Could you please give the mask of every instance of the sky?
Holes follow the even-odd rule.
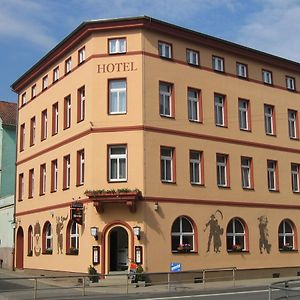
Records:
[[[292,60],[300,62],[300,0],[62,0],[0,0],[0,100],[13,102],[17,100],[17,95],[11,91],[11,84],[16,80],[61,41],[65,37],[84,21],[90,20],[147,15],[177,25],[246,46]]]

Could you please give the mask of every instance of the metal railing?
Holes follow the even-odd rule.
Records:
[[[280,281],[273,283],[269,285],[269,300],[294,299],[293,298],[299,299],[300,295],[300,279],[289,279],[291,280]]]

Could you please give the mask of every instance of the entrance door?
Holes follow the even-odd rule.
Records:
[[[17,240],[16,247],[16,268],[21,269],[23,269],[24,251],[24,235],[22,227],[19,227],[17,233],[17,237],[16,242]]]
[[[128,269],[128,236],[127,232],[124,228],[120,227],[116,227],[111,230],[109,240],[110,265],[110,271],[123,271]]]

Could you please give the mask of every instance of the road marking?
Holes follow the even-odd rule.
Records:
[[[265,293],[270,291],[268,290],[255,290],[253,291],[247,291],[233,292],[223,293],[205,294],[184,296],[174,296],[168,297],[170,296],[165,297],[153,298],[146,298],[142,300],[156,300],[175,299],[189,299],[197,297],[199,298],[208,297],[233,295],[242,294],[248,294],[261,293]]]

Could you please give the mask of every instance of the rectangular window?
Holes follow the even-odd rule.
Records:
[[[126,53],[126,38],[118,38],[116,39],[109,39],[109,54]]]
[[[41,120],[41,140],[45,140],[47,137],[47,110],[43,110],[45,111],[42,111]]]
[[[295,79],[294,77],[286,76],[286,86],[288,90],[295,91],[296,89],[295,83]]]
[[[85,86],[84,86],[79,89],[78,88],[77,97],[77,122],[80,122],[84,120],[85,116]]]
[[[22,106],[26,104],[26,92],[22,94],[21,99],[21,104]]]
[[[224,72],[224,58],[219,57],[215,56],[213,56],[212,59],[212,64],[213,70],[221,72]]]
[[[265,133],[268,135],[275,135],[275,111],[274,106],[265,104],[264,107],[264,113],[265,129]]]
[[[262,69],[262,73],[263,81],[264,83],[269,84],[271,85],[273,81],[272,78],[272,73],[271,71],[263,70]]]
[[[164,42],[159,42],[158,45],[159,56],[165,58],[171,59],[172,57],[172,45],[168,43]]]
[[[200,122],[202,121],[201,118],[201,94],[200,90],[189,88],[188,89],[188,117],[190,121]]]
[[[25,123],[23,123],[20,127],[20,151],[24,151],[25,141]]]
[[[71,166],[70,155],[65,155],[63,161],[63,190],[68,189],[70,188],[71,170]]]
[[[31,88],[31,98],[35,98],[36,96],[36,84],[34,84]]]
[[[24,198],[24,174],[22,173],[20,174],[19,175],[19,186],[18,197],[18,201],[22,201]]]
[[[288,110],[288,119],[289,137],[292,139],[298,139],[298,115],[297,111],[293,110]]]
[[[252,158],[248,157],[241,157],[241,169],[242,187],[244,189],[249,189],[253,188],[253,183],[252,164]]]
[[[249,101],[244,99],[238,99],[239,120],[239,126],[240,130],[250,130],[249,113],[250,108],[249,105]]]
[[[203,156],[202,152],[198,151],[191,150],[190,153],[190,183],[193,184],[197,184],[199,185],[204,183],[203,176],[203,164],[202,160]]]
[[[71,125],[71,95],[69,95],[64,98],[64,129],[66,129],[70,127]]]
[[[216,157],[217,167],[216,165],[217,177],[217,185],[220,187],[228,187],[229,185],[229,168],[228,155],[222,154],[217,154]]]
[[[160,82],[159,84],[160,104],[160,115],[163,116],[169,117],[173,117],[173,106],[174,100],[172,99],[173,97],[173,85],[169,83]]]
[[[28,184],[29,182],[28,198],[32,198],[34,194],[34,169],[30,169],[29,172],[29,180]]]
[[[186,52],[186,59],[188,64],[192,65],[199,66],[199,53],[198,51],[190,50],[192,49],[187,49]]]
[[[82,47],[78,52],[78,63],[80,64],[84,62],[85,60],[85,47]]]
[[[53,82],[55,82],[59,80],[59,67],[56,67],[53,71]]]
[[[36,118],[34,117],[32,117],[30,121],[30,146],[33,146],[35,144],[36,128]]]
[[[214,96],[215,118],[215,125],[218,126],[226,126],[226,100],[224,95],[216,94]]]
[[[48,88],[48,75],[47,75],[43,77],[42,82],[42,90],[44,90]]]
[[[58,183],[58,164],[57,159],[51,161],[51,192],[55,192],[57,191]]]
[[[240,63],[236,63],[236,68],[237,76],[243,78],[247,78],[248,76],[247,69],[247,65]]]
[[[268,160],[267,163],[267,171],[268,185],[268,189],[271,191],[277,191],[278,189],[278,176],[277,161],[272,160]]]
[[[126,105],[127,91],[126,80],[124,79],[119,79],[117,80],[109,80],[109,114],[125,114],[126,112]]]
[[[109,146],[109,182],[126,181],[127,179],[127,147],[125,146]]]
[[[58,102],[56,102],[56,103],[52,105],[52,135],[54,135],[58,133],[58,123],[59,119],[58,121],[59,116],[58,111]]]
[[[292,191],[295,192],[300,192],[299,183],[299,175],[300,165],[295,163],[291,163],[291,175]]]
[[[67,74],[71,72],[72,70],[72,60],[70,56],[65,62],[65,74]]]
[[[160,151],[161,161],[161,181],[164,182],[175,182],[175,149],[173,148],[161,147]]]
[[[85,157],[84,150],[79,150],[81,151],[77,151],[77,185],[82,185],[84,184],[85,168]]]
[[[42,164],[41,166],[40,164],[40,195],[44,195],[46,192],[46,164]]]

